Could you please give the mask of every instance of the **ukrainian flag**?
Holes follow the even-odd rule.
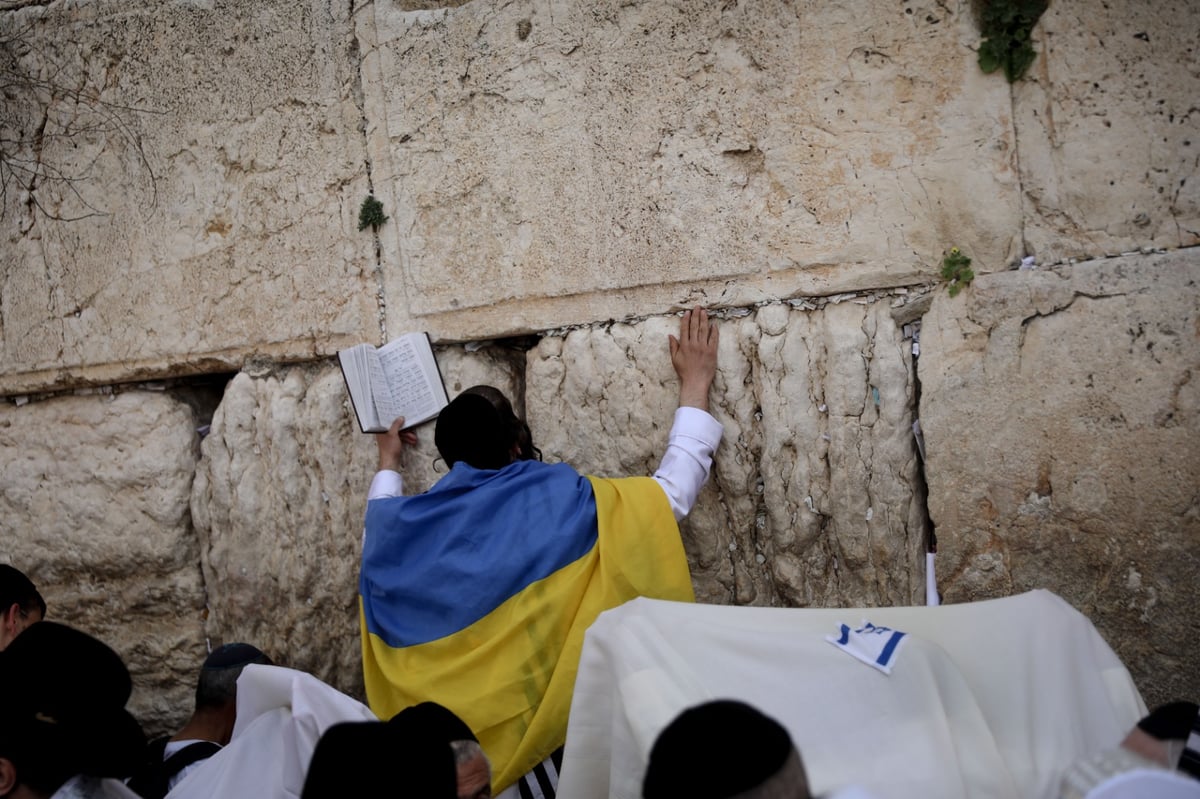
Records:
[[[493,766],[493,791],[500,792],[562,745],[584,633],[599,613],[638,596],[693,601],[690,577],[677,526],[663,489],[651,478],[606,479],[581,476],[567,465],[522,460],[500,470],[478,470],[460,462],[426,494],[369,501],[360,588],[364,674],[369,707],[384,720],[412,704],[435,700],[456,712],[476,733]]]

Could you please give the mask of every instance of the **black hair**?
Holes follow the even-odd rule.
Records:
[[[516,460],[541,459],[541,453],[533,444],[529,428],[514,412],[511,404],[501,391],[491,386],[481,385],[465,390],[440,412],[435,429],[435,443],[441,456],[449,467],[460,461],[478,469],[491,470],[501,469]]]
[[[236,683],[245,667],[252,664],[274,665],[272,660],[258,649],[246,644],[225,644],[213,652],[206,660],[201,670],[196,689],[196,708],[219,708],[236,701]]]
[[[497,411],[506,429],[510,450],[515,448],[514,460],[543,460],[542,451],[533,444],[531,431],[527,423],[516,414],[510,401],[499,389],[489,385],[477,385],[467,389],[462,393],[476,395],[487,399]]]

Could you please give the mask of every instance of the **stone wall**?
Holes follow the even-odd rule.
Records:
[[[952,240],[969,240],[988,270],[1020,255],[1021,206],[1014,161],[1015,136],[1008,86],[979,73],[969,47],[979,36],[965,5],[915,2],[903,7],[893,2],[599,3],[529,0],[513,3],[469,3],[457,9],[403,14],[387,3],[372,3],[354,16],[362,50],[369,153],[378,173],[375,188],[395,211],[396,224],[383,235],[386,294],[408,300],[387,309],[391,328],[415,324],[460,338],[651,314],[689,297],[732,307],[798,294],[900,285],[929,278],[934,256]]]
[[[205,603],[200,550],[188,509],[188,498],[199,455],[196,416],[188,402],[161,392],[127,391],[115,395],[67,396],[19,406],[0,404],[0,518],[3,529],[2,558],[27,572],[47,600],[49,618],[79,626],[115,646],[137,678],[133,712],[149,723],[175,718],[191,703],[198,659],[204,651],[203,622]]]
[[[958,298],[936,301],[923,320],[920,363],[922,391],[920,414],[928,452],[929,512],[937,526],[943,587],[948,602],[1002,595],[1042,587],[1052,588],[1091,618],[1130,667],[1149,700],[1197,695],[1189,636],[1199,626],[1192,614],[1200,565],[1200,437],[1200,249],[1170,254],[1101,259],[1054,271],[1017,271],[987,276]]]
[[[207,645],[243,639],[354,694],[361,692],[355,593],[365,486],[375,463],[372,439],[357,432],[332,355],[340,346],[423,328],[434,336],[449,391],[492,382],[515,396],[546,455],[599,474],[648,473],[664,445],[676,389],[664,342],[678,309],[700,303],[717,309],[723,337],[713,411],[727,428],[712,479],[682,532],[701,601],[766,605],[871,605],[922,602],[926,537],[937,532],[940,588],[949,602],[1048,587],[1090,615],[1130,667],[1148,702],[1200,695],[1195,621],[1199,486],[1200,260],[1200,55],[1193,45],[1200,9],[1184,0],[1115,0],[1102,9],[1054,2],[1035,32],[1039,57],[1018,85],[978,72],[971,3],[589,3],[537,0],[413,10],[418,1],[334,4],[325,0],[16,2],[0,3],[0,66],[6,76],[0,143],[0,559],[27,570],[49,598],[52,616],[100,634],[125,656],[136,676],[135,710],[151,731],[166,731],[187,714],[195,671]],[[971,255],[980,278],[954,299],[937,282],[941,252],[953,244]],[[429,428],[405,465],[410,490],[423,490],[439,476]],[[377,232],[357,230],[358,205],[373,191],[391,218]],[[921,421],[924,460],[911,430]]]
[[[4,291],[0,346],[0,391],[9,394],[63,386],[238,369],[248,356],[293,360],[314,357],[378,334],[377,279],[371,236],[353,236],[359,203],[368,190],[360,107],[355,102],[357,64],[343,4],[283,0],[249,3],[98,0],[80,3],[55,2],[0,12],[5,98],[2,114],[4,254],[0,275]]]

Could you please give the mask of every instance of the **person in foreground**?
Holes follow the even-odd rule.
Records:
[[[680,380],[679,404],[662,463],[654,476],[611,479],[582,476],[568,465],[541,463],[526,425],[514,415],[508,401],[491,387],[469,389],[444,408],[436,423],[435,444],[451,471],[423,495],[402,497],[401,455],[416,440],[399,419],[377,439],[380,470],[372,480],[366,517],[360,589],[364,675],[369,706],[381,719],[422,701],[437,701],[455,711],[477,734],[495,769],[492,788],[502,792],[537,765],[551,793],[557,778],[552,756],[562,746],[583,634],[599,613],[638,596],[685,601],[694,599],[677,523],[690,510],[707,478],[723,428],[708,412],[708,396],[716,372],[718,332],[702,308],[684,314],[678,337],[669,336],[670,357]]]
[[[103,643],[86,634],[53,622],[40,622],[29,627],[0,654],[0,684],[6,685],[6,696],[0,704],[0,797],[23,799],[138,799],[118,778],[126,777],[144,757],[145,739],[139,724],[124,708],[132,689],[129,673],[118,655]]]
[[[301,799],[339,799],[343,797],[371,795],[382,785],[394,785],[396,795],[419,797],[423,799],[490,799],[489,766],[472,731],[452,712],[436,703],[426,702],[402,711],[387,722],[336,723],[323,734],[313,754],[305,780]]]
[[[236,721],[237,679],[246,666],[253,664],[272,665],[271,659],[254,646],[244,643],[228,643],[217,648],[207,656],[202,665],[196,687],[194,711],[185,725],[175,735],[154,740],[149,746],[147,762],[128,782],[129,787],[145,799],[160,799],[189,773],[229,743]]]
[[[671,799],[684,796],[695,799],[810,799],[806,772],[800,755],[786,729],[776,721],[743,702],[734,700],[715,700],[685,710],[660,733],[651,750],[643,785],[643,799]]]

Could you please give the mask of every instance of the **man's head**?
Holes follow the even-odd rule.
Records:
[[[533,445],[530,427],[516,415],[511,404],[501,391],[489,385],[478,385],[465,390],[440,412],[435,427],[435,443],[442,458],[451,467],[458,462],[463,462],[475,468],[490,470],[499,469],[517,460],[541,459],[541,451]]]
[[[133,684],[119,656],[103,643],[86,634],[50,621],[31,626],[0,654],[0,684],[13,688],[0,705],[0,796],[7,796],[23,786],[28,794],[49,796],[75,774],[109,777],[126,777],[145,757],[145,739],[139,725],[124,708]]]
[[[665,799],[669,797],[686,796],[693,799],[807,799],[810,795],[803,763],[786,730],[777,722],[741,701],[717,700],[686,710],[662,731],[652,747],[643,786],[643,799]]]
[[[541,450],[533,445],[531,431],[527,423],[516,414],[508,398],[498,389],[489,385],[476,385],[467,389],[462,393],[477,395],[489,401],[496,410],[506,430],[510,451],[514,460],[542,460]]]
[[[500,469],[513,461],[512,437],[499,412],[487,399],[477,394],[464,392],[443,408],[437,419],[435,427],[435,444],[441,456],[450,468],[459,462],[464,462],[477,469],[488,470]]]
[[[246,643],[228,643],[219,647],[209,654],[202,666],[196,689],[196,711],[207,709],[218,710],[235,706],[237,680],[245,667],[252,664],[273,665],[271,659],[258,649]]]
[[[453,752],[456,772],[457,799],[489,799],[491,795],[491,771],[490,764],[475,735],[468,725],[446,707],[433,702],[426,702],[404,709],[388,722],[407,734],[431,741],[445,742]]]
[[[379,722],[350,722],[333,725],[321,737],[310,761],[300,799],[340,799],[351,796],[367,796],[377,794],[381,785],[392,785],[397,795],[420,797],[424,799],[456,799],[456,776],[452,749],[442,740],[422,737],[403,725]]]
[[[27,576],[17,569],[7,564],[0,564],[0,650],[4,650],[20,633],[32,624],[43,619],[46,612],[45,601]]]

